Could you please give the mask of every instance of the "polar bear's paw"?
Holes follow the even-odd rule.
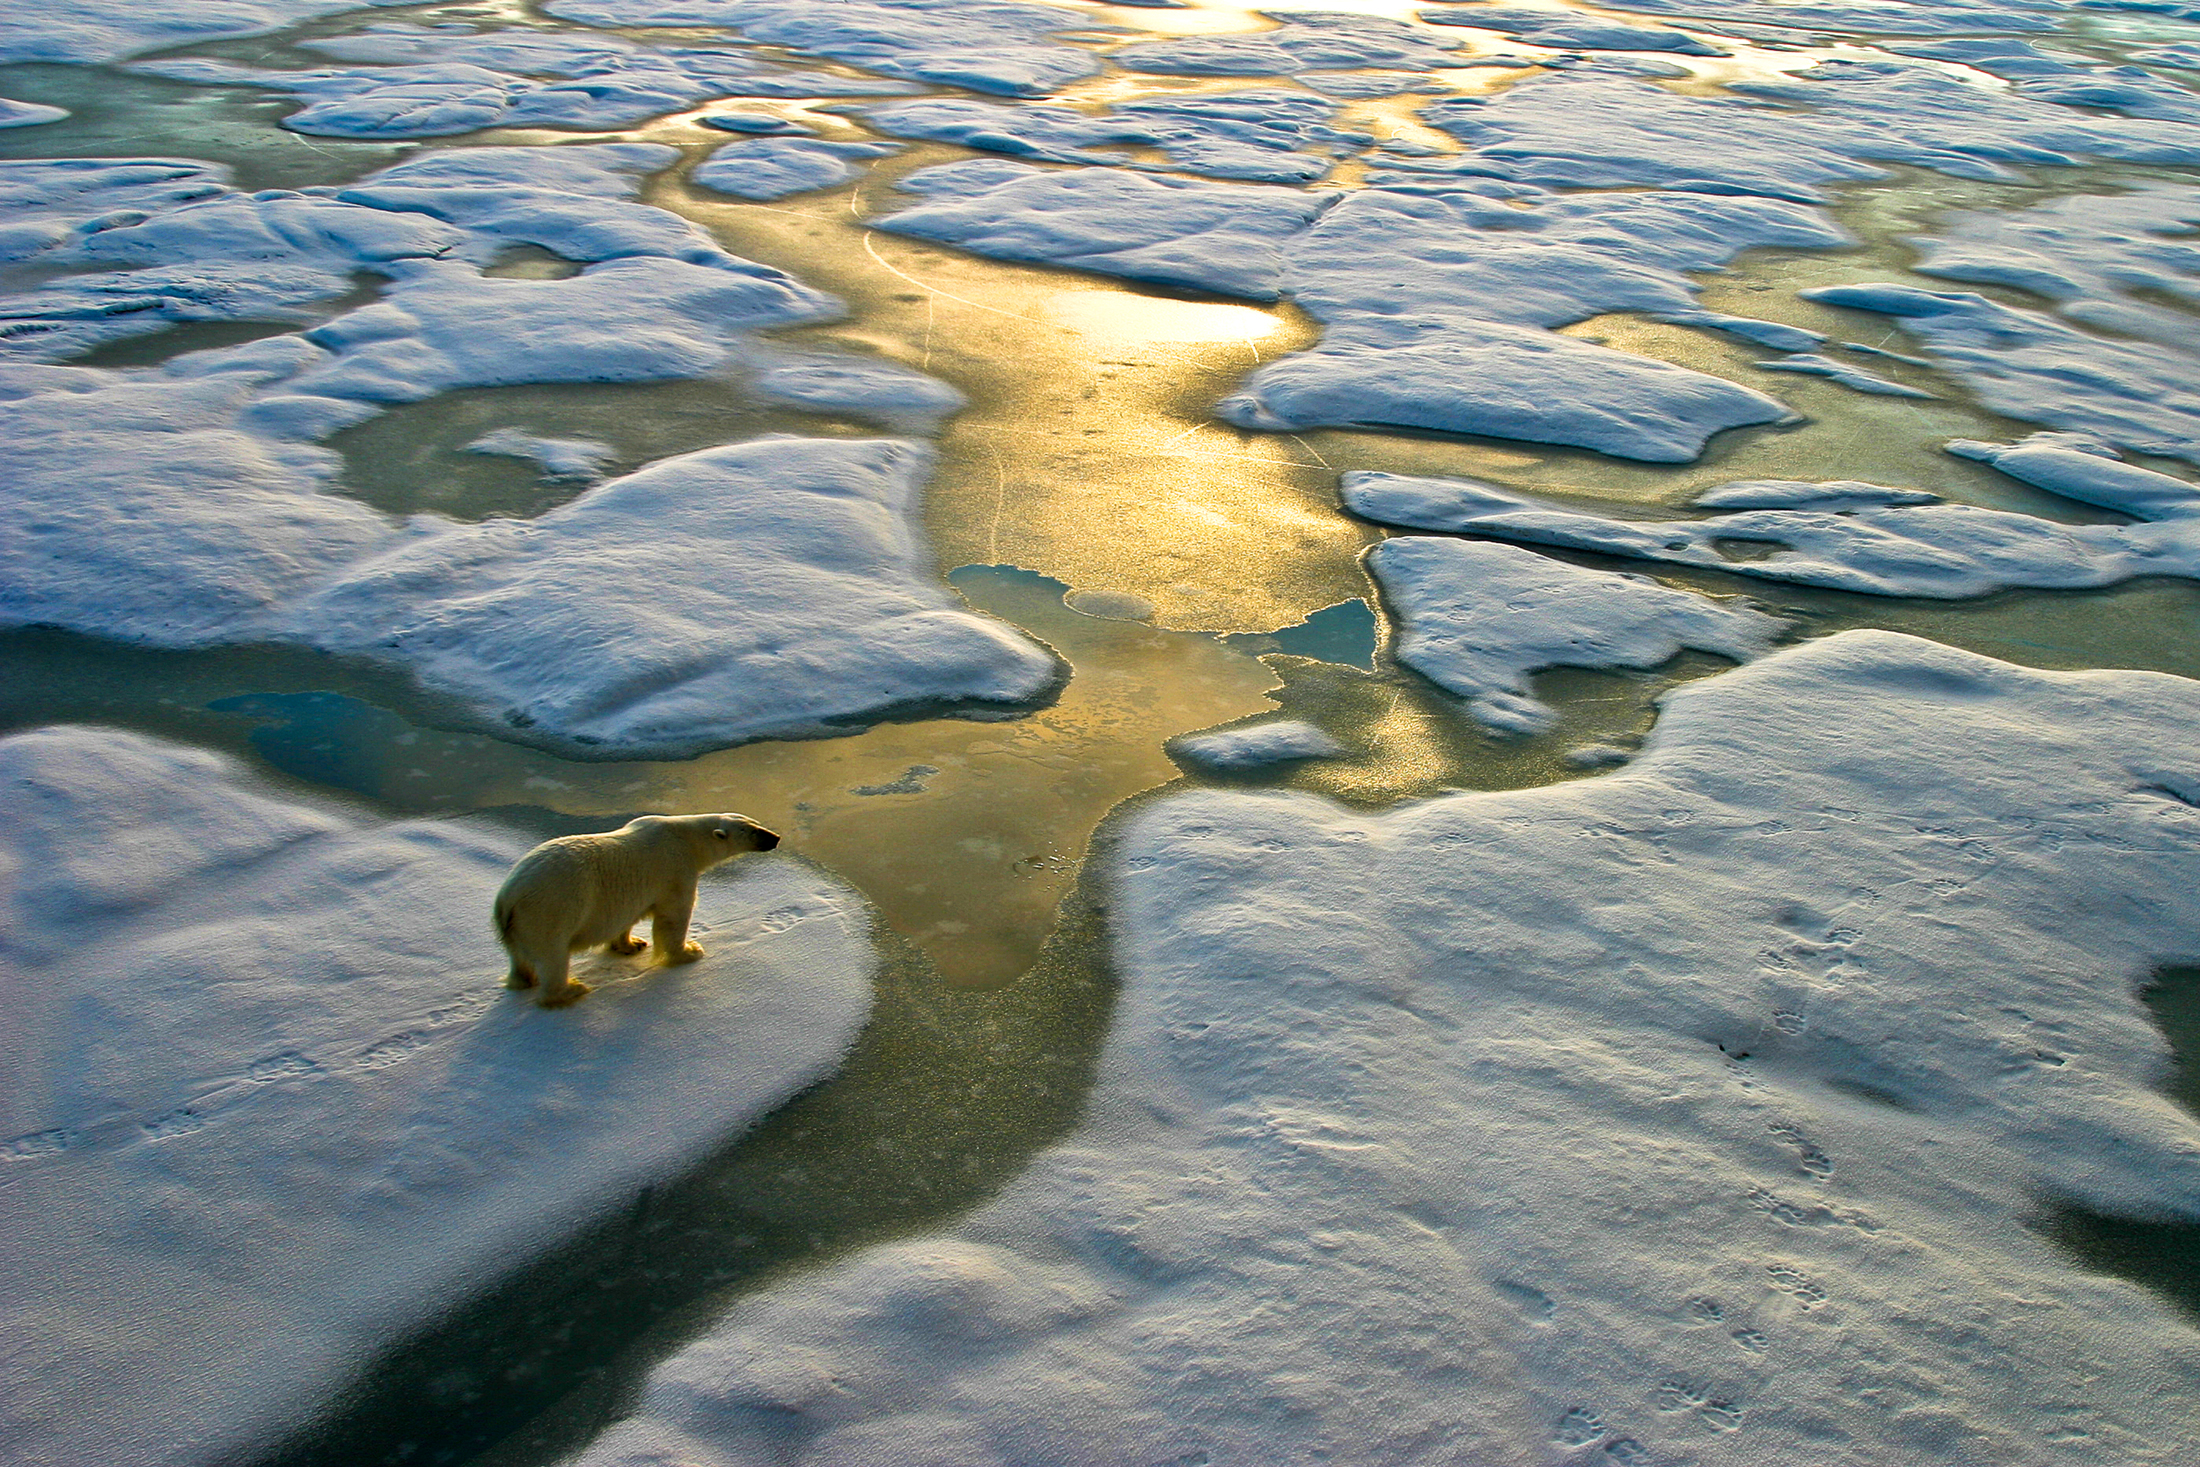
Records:
[[[570,979],[563,988],[554,992],[545,992],[538,1000],[541,1007],[548,1008],[558,1008],[571,1005],[593,991],[593,985]]]
[[[679,952],[668,957],[666,961],[672,964],[681,964],[694,962],[705,956],[705,949],[695,942],[690,941],[684,943]]]
[[[611,940],[606,946],[609,952],[624,956],[629,956],[641,952],[648,944],[643,940],[636,938],[629,932]]]
[[[514,990],[524,990],[533,988],[536,983],[536,977],[532,972],[526,969],[515,967],[509,972],[505,981],[505,987]]]

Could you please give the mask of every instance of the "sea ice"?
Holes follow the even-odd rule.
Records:
[[[690,181],[715,191],[752,200],[766,201],[837,185],[857,176],[856,160],[877,158],[900,150],[893,144],[815,140],[803,138],[759,137],[721,145],[691,172]]]
[[[2200,463],[2200,412],[2187,389],[2200,362],[2192,351],[2144,340],[2121,340],[2089,332],[2050,315],[2003,305],[1973,293],[1936,292],[1893,283],[1811,287],[1797,293],[1816,302],[1891,315],[1903,330],[1925,342],[1937,364],[1968,386],[1986,407],[2013,418],[2093,434],[2122,448]]]
[[[1664,52],[1702,56],[1724,56],[1731,53],[1685,33],[1665,27],[1643,26],[1598,19],[1565,8],[1476,4],[1452,9],[1431,9],[1418,12],[1419,19],[1430,24],[1481,28],[1507,33],[1522,44],[1554,49]]]
[[[1340,757],[1349,751],[1320,728],[1300,720],[1275,720],[1246,727],[1178,738],[1167,746],[1172,756],[1196,766],[1230,773],[1313,759]]]
[[[1275,29],[1247,34],[1192,36],[1124,45],[1111,52],[1108,60],[1131,71],[1196,76],[1282,76],[1304,71],[1347,70],[1375,67],[1422,71],[1462,65],[1468,60],[1445,39],[1411,24],[1387,18],[1341,12],[1286,12]]]
[[[930,576],[916,526],[917,496],[932,456],[915,441],[766,438],[663,459],[534,520],[420,527],[413,538],[328,579],[287,608],[280,634],[317,647],[396,663],[505,726],[504,732],[583,756],[684,757],[745,740],[835,734],[902,711],[1007,709],[1040,698],[1061,680],[1057,660],[1007,626],[967,611]]]
[[[1007,95],[1043,95],[1100,71],[1100,61],[1091,51],[1050,39],[1056,32],[1092,28],[1086,16],[1066,7],[985,0],[553,0],[544,8],[551,14],[597,26],[715,26],[737,28],[750,40],[848,62],[891,76]]]
[[[0,1452],[23,1467],[136,1462],[207,1464],[256,1456],[325,1407],[357,1369],[467,1296],[630,1204],[636,1191],[680,1171],[834,1068],[868,1012],[874,958],[857,898],[834,880],[781,855],[745,860],[702,883],[697,926],[709,958],[659,973],[606,959],[597,992],[575,1009],[551,1013],[498,989],[505,965],[487,920],[493,891],[529,841],[486,821],[387,821],[261,786],[228,759],[114,729],[46,728],[0,740],[0,862],[12,875],[0,972],[11,1034],[0,1230],[0,1375],[9,1403]]]
[[[2027,515],[1957,504],[1922,503],[1912,493],[1843,481],[1814,486],[1753,481],[1716,488],[1697,498],[1700,505],[1764,505],[1697,520],[1634,522],[1573,510],[1477,482],[1355,471],[1342,476],[1341,495],[1348,509],[1377,522],[1415,529],[1442,530],[1698,567],[1867,594],[1960,599],[2017,587],[2068,589],[2100,587],[2147,574],[2200,578],[2200,486],[2051,443],[2030,440],[2014,446],[1958,441],[1949,447],[1963,456],[2008,464],[2011,474],[2077,498],[2152,517],[2149,523],[2069,525]]]
[[[2046,297],[2062,317],[2189,352],[2194,339],[2189,312],[2148,297],[2162,296],[2187,305],[2200,305],[2200,252],[2188,238],[2200,224],[2200,189],[2188,184],[2139,182],[2123,193],[2073,195],[2015,211],[1962,211],[1940,222],[1937,234],[1907,240],[1921,255],[1915,271],[1951,280],[2011,286]]]
[[[1505,733],[1533,733],[1553,725],[1558,715],[1531,695],[1528,675],[1550,667],[1649,668],[1663,664],[1688,647],[1745,662],[1768,651],[1789,623],[1744,605],[1728,605],[1696,593],[1668,588],[1646,577],[1582,568],[1513,546],[1415,536],[1386,539],[1371,550],[1366,562],[1400,624],[1396,659],[1467,701],[1472,717]]]
[[[1621,771],[1537,789],[1440,797],[1370,814],[1302,794],[1203,791],[1157,801],[1126,822],[1106,869],[1122,996],[1083,1127],[967,1220],[769,1285],[657,1370],[638,1410],[580,1457],[582,1467],[1186,1462],[1811,1463],[1824,1467],[2172,1465],[2186,1454],[2200,1333],[2139,1286],[2078,1269],[2028,1222],[2047,1198],[2158,1218],[2200,1219],[2200,1123],[2156,1090],[2166,1049],[2134,993],[2158,963],[2191,963],[2200,926],[2200,689],[2159,673],[2037,673],[1888,632],[1846,632],[1674,690],[1642,755]]]
[[[10,98],[0,98],[0,129],[39,125],[60,120],[71,115],[68,109],[42,104],[20,102]]]
[[[1338,105],[1301,92],[1262,90],[1134,100],[1098,116],[1058,107],[992,105],[959,99],[937,98],[865,109],[863,116],[874,127],[893,136],[943,141],[1041,161],[1137,167],[1121,149],[1125,145],[1158,147],[1181,169],[1210,176],[1276,183],[1306,182],[1328,172],[1338,149],[1355,150],[1370,140],[1366,133],[1344,133],[1323,125]]]
[[[397,0],[210,0],[147,0],[121,7],[108,0],[38,0],[10,5],[0,16],[0,64],[27,62],[104,62],[147,51],[224,37],[251,35],[276,30],[324,15]]]
[[[1871,35],[2016,33],[2056,30],[2055,0],[2036,8],[2024,0],[2001,4],[1998,0],[1823,0],[1804,0],[1800,3],[1768,3],[1764,0],[1599,0],[1608,9],[1700,18],[1729,25],[1740,33],[1742,26],[1770,26],[1777,35],[1791,37],[1802,34],[1795,29],[1863,32]]]
[[[491,432],[464,445],[466,451],[480,454],[522,458],[535,463],[545,479],[591,481],[600,477],[601,465],[617,456],[613,446],[594,439],[544,437],[509,428]]]
[[[1458,137],[1505,176],[1555,187],[1659,187],[1816,200],[1826,184],[1883,176],[1875,162],[1905,163],[1967,178],[2014,180],[2011,164],[2073,166],[2089,159],[2168,164],[2200,162],[2200,130],[2180,123],[2095,117],[2057,105],[1975,85],[1927,67],[1886,63],[1830,62],[1781,80],[1732,83],[1736,97],[1689,97],[1640,81],[1588,71],[1534,77],[1493,97],[1453,97],[1423,108],[1423,120]]]
[[[1753,364],[1760,370],[1793,373],[1821,377],[1866,394],[1932,400],[1936,394],[1882,376],[1851,364],[1814,352],[1805,352],[1782,358],[1762,360]]]
[[[1723,379],[1534,329],[1622,309],[1690,317],[1695,287],[1683,271],[1715,268],[1750,246],[1829,247],[1848,238],[1815,210],[1776,199],[1621,193],[1536,197],[1527,209],[1460,191],[1426,195],[1370,188],[1336,198],[1278,189],[1170,185],[1105,168],[1055,172],[989,162],[918,171],[901,183],[930,201],[878,220],[879,227],[945,241],[993,257],[1034,260],[1269,300],[1285,292],[1326,327],[1318,348],[1261,368],[1218,407],[1218,416],[1242,426],[1285,431],[1316,425],[1406,426],[1572,444],[1654,462],[1692,459],[1713,431],[1788,417],[1779,401]]]
[[[943,242],[994,258],[1045,263],[1261,300],[1274,300],[1281,289],[1282,245],[1305,227],[1335,196],[1259,185],[1232,187],[1104,169],[1052,171],[992,159],[922,169],[899,180],[896,186],[926,195],[926,202],[874,221],[877,228]]]

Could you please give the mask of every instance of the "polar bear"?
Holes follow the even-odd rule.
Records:
[[[652,918],[652,945],[664,963],[684,963],[703,957],[703,948],[686,940],[701,872],[735,855],[775,849],[781,837],[742,816],[724,813],[680,816],[642,816],[615,832],[564,837],[539,845],[518,862],[494,898],[494,925],[512,963],[506,986],[518,990],[540,985],[538,1000],[544,1008],[568,1005],[591,991],[591,986],[568,977],[570,953],[600,946],[620,955],[640,952],[645,945],[629,931],[644,914]]]

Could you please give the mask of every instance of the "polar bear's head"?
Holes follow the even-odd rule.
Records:
[[[643,817],[660,829],[676,832],[692,854],[696,869],[701,870],[737,855],[771,850],[780,844],[781,836],[737,813]]]

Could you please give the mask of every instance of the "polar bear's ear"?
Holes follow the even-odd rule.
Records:
[[[723,827],[716,827],[711,830],[712,837],[722,840],[729,839],[729,831]]]

